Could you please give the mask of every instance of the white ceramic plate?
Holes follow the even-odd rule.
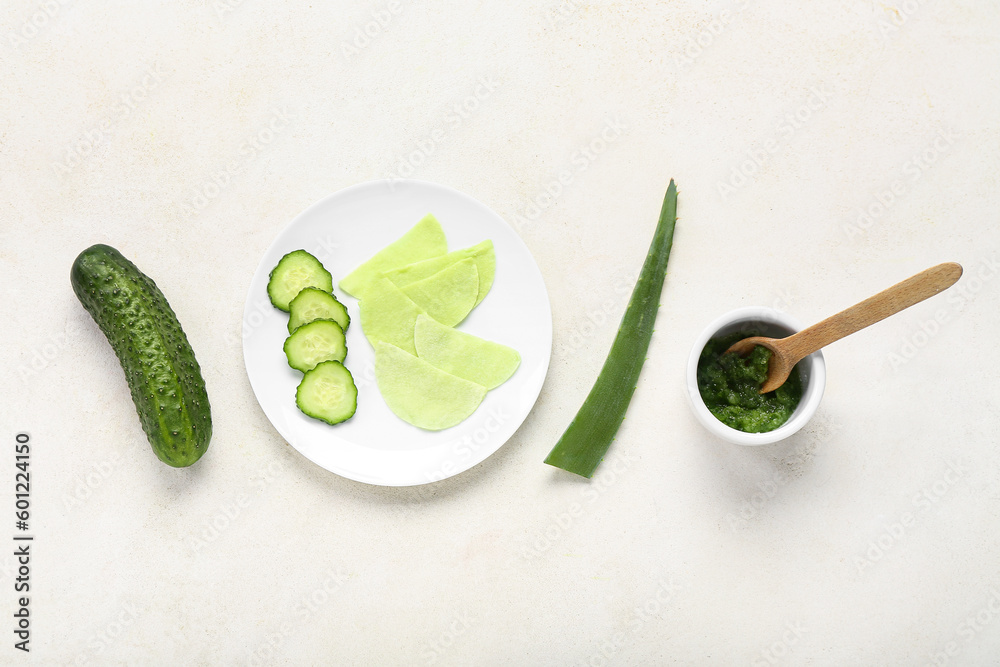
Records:
[[[527,417],[541,389],[550,360],[552,329],[550,305],[542,277],[529,251],[511,227],[488,207],[464,194],[444,186],[413,180],[382,180],[353,186],[323,199],[296,217],[266,251],[252,280],[245,307],[243,325],[244,358],[250,383],[265,414],[280,434],[305,457],[328,470],[356,481],[389,486],[415,485],[445,479],[477,464],[501,447]],[[433,213],[443,225],[450,251],[490,239],[494,243],[497,261],[495,281],[490,293],[457,328],[516,348],[523,361],[509,381],[490,392],[474,414],[457,426],[439,432],[424,431],[397,418],[385,404],[374,381],[374,352],[360,328],[357,301],[335,287],[341,278],[386,245],[403,234],[427,213]],[[295,405],[295,392],[302,375],[288,366],[282,347],[287,334],[287,314],[272,307],[265,292],[269,274],[284,254],[302,248],[315,255],[333,275],[336,295],[347,307],[353,322],[347,330],[348,353],[345,364],[352,373],[359,390],[357,413],[348,421],[334,427],[303,415]]]

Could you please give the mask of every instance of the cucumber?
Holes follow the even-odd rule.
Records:
[[[272,304],[280,310],[288,312],[290,303],[305,287],[315,287],[331,294],[333,287],[332,275],[325,269],[320,261],[305,250],[299,249],[284,255],[270,274],[267,291]]]
[[[325,422],[332,425],[345,421],[354,415],[357,405],[357,389],[351,374],[339,361],[332,360],[320,363],[305,373],[297,389],[296,396],[296,404],[301,411],[308,416]]]
[[[186,467],[197,461],[206,452],[212,433],[210,407],[204,381],[193,351],[172,309],[155,283],[115,249],[99,243],[83,251],[74,261],[71,271],[71,285],[79,300],[106,336],[121,364],[141,423],[154,452],[161,461],[173,467]]]
[[[283,345],[289,366],[305,373],[296,391],[296,404],[305,415],[336,425],[350,418],[356,411],[357,389],[352,376],[342,363],[347,353],[345,330],[350,325],[350,318],[346,308],[332,295],[333,287],[332,276],[315,257],[304,250],[297,250],[283,256],[271,273],[267,289],[271,303],[276,307],[289,313],[288,330],[290,334]]]
[[[333,320],[321,319],[300,326],[285,340],[284,349],[290,367],[303,372],[309,371],[321,362],[332,360],[343,362],[347,354],[346,339],[343,329]]]
[[[289,314],[288,333],[293,333],[298,327],[309,322],[320,319],[330,319],[336,321],[346,333],[350,323],[350,317],[346,308],[335,296],[318,288],[308,287],[301,290],[297,296],[289,304]]]

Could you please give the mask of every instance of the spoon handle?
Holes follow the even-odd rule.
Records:
[[[962,274],[962,267],[956,263],[942,263],[921,272],[869,298],[783,340],[786,353],[796,361],[846,336],[854,333],[935,295],[954,284]]]

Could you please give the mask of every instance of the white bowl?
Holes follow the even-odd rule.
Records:
[[[801,429],[815,414],[824,393],[826,377],[825,364],[822,352],[818,351],[801,360],[797,366],[801,375],[803,390],[802,398],[790,418],[781,426],[774,430],[762,433],[747,433],[731,427],[718,420],[708,409],[700,393],[697,382],[697,367],[700,354],[710,339],[742,330],[755,330],[764,336],[783,338],[802,329],[799,322],[790,316],[774,309],[765,307],[744,307],[729,312],[719,317],[706,327],[695,341],[690,355],[686,373],[689,399],[695,416],[709,432],[731,443],[752,446],[774,443],[792,435]]]

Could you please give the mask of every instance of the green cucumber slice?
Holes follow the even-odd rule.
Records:
[[[283,347],[289,366],[297,370],[306,372],[323,362],[331,360],[343,362],[347,354],[346,339],[343,329],[333,320],[321,319],[299,326],[286,340]]]
[[[308,287],[301,290],[297,296],[290,301],[289,312],[288,332],[291,333],[304,324],[320,319],[330,319],[336,321],[346,333],[350,323],[350,317],[345,306],[330,293],[314,287]]]
[[[375,376],[381,395],[390,409],[403,420],[415,426],[428,430],[441,430],[456,425],[472,414],[481,403],[487,392],[485,387],[445,372],[389,343],[379,342],[376,346]]]
[[[271,303],[277,308],[288,313],[290,303],[305,287],[315,287],[327,292],[332,292],[333,287],[332,276],[323,266],[321,262],[308,252],[300,249],[284,255],[276,266],[271,272],[267,290]]]
[[[520,363],[520,354],[512,348],[445,326],[428,316],[419,315],[416,322],[414,340],[418,356],[439,369],[491,389],[503,384],[516,370]]]
[[[339,286],[344,292],[359,299],[364,299],[366,289],[381,276],[382,272],[447,253],[447,244],[443,230],[437,219],[429,213],[402,236],[378,252],[368,260],[356,268],[339,282]]]
[[[478,292],[478,272],[475,262],[469,258],[451,265],[435,274],[401,288],[404,294],[426,313],[446,326],[454,326],[460,323],[475,306]]]
[[[303,413],[310,417],[321,420],[329,424],[338,424],[352,417],[355,413],[357,405],[357,388],[350,372],[338,361],[332,360],[320,363],[305,373],[296,391],[296,404]]]

